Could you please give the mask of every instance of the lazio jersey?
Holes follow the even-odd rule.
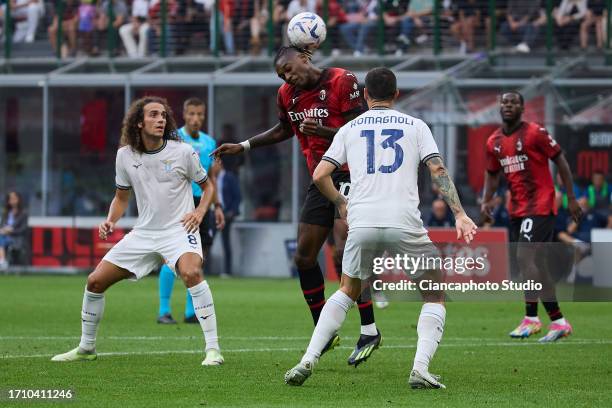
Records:
[[[187,143],[191,145],[198,154],[202,165],[206,172],[209,172],[213,159],[209,155],[217,148],[216,141],[211,136],[199,130],[199,138],[193,138],[187,131],[185,127],[181,127],[178,131],[181,138]],[[198,183],[192,182],[193,196],[197,197],[201,197],[202,191]]]

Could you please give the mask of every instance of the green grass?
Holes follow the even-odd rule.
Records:
[[[216,306],[222,349],[227,364],[220,367],[202,367],[202,335],[198,325],[159,326],[155,323],[157,304],[157,280],[149,277],[138,283],[122,282],[107,293],[105,316],[99,331],[98,350],[101,354],[96,362],[63,364],[48,361],[53,354],[67,351],[78,343],[80,332],[80,314],[84,277],[14,277],[0,276],[0,389],[75,389],[76,399],[67,406],[74,407],[307,407],[401,407],[581,406],[586,407],[612,406],[612,303],[565,303],[561,307],[574,326],[575,334],[570,338],[553,345],[538,345],[535,339],[512,341],[506,335],[522,317],[522,306],[517,303],[449,303],[445,335],[430,370],[443,375],[447,390],[414,391],[407,388],[407,376],[411,367],[416,343],[416,324],[420,304],[395,302],[386,310],[376,311],[377,323],[385,338],[385,345],[366,363],[355,369],[346,365],[346,361],[358,333],[358,313],[353,309],[341,333],[342,347],[326,354],[304,387],[288,387],[283,382],[283,374],[299,360],[313,328],[296,280],[210,280]],[[184,290],[177,283],[173,300],[174,316],[180,316],[184,306]],[[49,402],[21,402],[11,404],[17,407],[45,404]],[[337,284],[329,283],[328,296]],[[5,399],[0,406],[11,406]]]

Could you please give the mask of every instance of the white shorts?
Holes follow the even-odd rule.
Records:
[[[189,233],[181,227],[173,230],[161,231],[133,230],[127,234],[105,255],[103,259],[134,274],[136,281],[147,275],[163,263],[167,264],[176,275],[176,264],[181,256],[186,253],[196,253],[203,259],[200,237],[199,233]]]
[[[439,256],[439,252],[426,233],[414,233],[398,228],[359,227],[349,230],[348,236],[344,251],[342,263],[342,273],[352,278],[367,279],[373,274],[374,258],[381,257],[388,257],[393,258],[399,255],[403,258],[405,254],[409,258],[431,257]],[[416,273],[408,275],[412,278],[417,278],[424,273],[426,269],[419,269]]]

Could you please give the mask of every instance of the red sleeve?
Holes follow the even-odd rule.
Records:
[[[534,129],[536,144],[537,148],[542,152],[549,158],[552,159],[556,157],[560,152],[561,154],[561,149],[559,145],[552,137],[547,131],[546,128],[537,124],[534,124]]]
[[[364,102],[361,90],[356,76],[351,71],[345,71],[338,80],[339,96],[339,105],[340,103],[339,111],[343,114],[351,112],[361,112],[365,111],[364,106]]]
[[[284,101],[283,100],[283,86],[281,86],[278,91],[277,94],[277,105],[278,117],[279,121],[287,123],[290,123]]]
[[[492,137],[487,141],[486,150],[486,170],[490,173],[496,173],[501,170],[501,165],[499,160],[496,156],[493,151],[493,139]]]

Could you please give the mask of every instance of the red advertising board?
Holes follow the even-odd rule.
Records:
[[[433,228],[429,230],[430,238],[442,252],[441,256],[455,258],[461,257],[465,259],[479,257],[484,258],[484,268],[467,268],[461,273],[451,269],[445,269],[445,281],[452,282],[487,282],[500,282],[505,279],[509,279],[508,233],[506,229],[500,228],[495,228],[484,230],[478,230],[474,240],[468,245],[463,241],[458,241],[456,237],[456,229]]]
[[[111,247],[127,233],[129,229],[116,228],[106,241],[99,239],[98,228],[50,227],[32,226],[32,266],[47,266],[51,267],[64,266],[82,267],[86,268],[96,266]]]

